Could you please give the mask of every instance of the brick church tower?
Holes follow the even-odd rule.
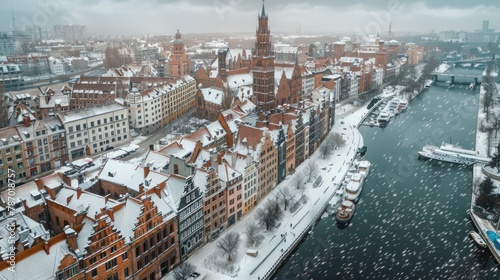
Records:
[[[263,0],[262,11],[258,18],[258,28],[256,34],[255,48],[253,54],[253,63],[252,67],[253,75],[253,93],[256,98],[256,104],[258,109],[265,111],[269,111],[275,107],[274,80],[274,76],[275,68],[274,64],[275,60],[274,54],[271,49],[271,37],[268,22],[269,18],[265,11],[264,1]]]
[[[191,66],[191,60],[187,57],[184,43],[181,36],[181,33],[177,30],[171,51],[172,51],[168,65],[168,75],[172,77],[179,77],[184,76],[190,74]]]

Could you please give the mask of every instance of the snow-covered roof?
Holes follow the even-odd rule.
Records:
[[[45,190],[39,191],[35,181],[31,181],[16,187],[16,192],[15,201],[16,203],[21,202],[22,199],[25,199],[28,207],[33,207],[45,203],[44,196],[47,192]],[[9,199],[13,199],[8,194],[8,190],[4,190],[0,195],[0,201],[6,206]],[[25,211],[24,207],[22,203],[20,208],[14,209],[17,211]]]
[[[234,91],[235,90],[242,86],[249,86],[253,85],[253,75],[250,73],[246,73],[244,74],[240,74],[228,75],[227,78],[227,82],[230,89]]]
[[[57,94],[59,95],[54,95],[48,98],[48,99],[44,96],[40,96],[40,108],[53,108],[57,106],[65,107],[69,107],[70,105],[70,96],[68,95],[61,95]]]
[[[161,171],[163,167],[169,163],[171,158],[167,155],[154,151],[149,150],[144,159],[141,165],[148,166],[152,169],[151,170]]]
[[[5,237],[0,239],[0,253],[2,253],[2,259],[6,259],[5,252],[9,252],[12,245],[7,237],[9,236],[10,230],[8,227],[14,221],[16,225],[16,236],[18,237],[18,241],[22,243],[24,246],[29,248],[32,247],[37,238],[41,238],[42,240],[46,240],[50,238],[50,234],[44,227],[44,226],[28,217],[22,213],[16,213],[13,215],[9,215],[7,220],[7,218],[0,221],[0,236]]]
[[[79,110],[73,110],[59,115],[62,122],[66,124],[71,122],[80,120],[105,114],[113,112],[117,112],[121,110],[126,111],[126,109],[118,104],[114,103],[104,106],[99,106],[91,107]]]
[[[127,243],[134,237],[134,232],[135,224],[139,215],[141,211],[142,204],[137,202],[135,199],[127,199],[123,207],[122,207],[114,213],[114,224],[118,230],[119,230]]]
[[[206,187],[208,179],[208,174],[206,170],[204,169],[198,168],[196,172],[193,177],[193,181],[195,185],[199,187],[200,191],[200,192],[204,194],[206,191]]]
[[[211,87],[209,88],[204,88],[200,89],[201,93],[203,96],[205,101],[213,104],[222,105],[223,100],[224,96],[224,92],[219,88],[215,87]]]
[[[213,139],[219,139],[223,137],[226,137],[226,132],[219,121],[215,121],[210,124],[206,125],[207,130],[208,130],[211,135]]]
[[[76,189],[65,187],[60,190],[56,197],[55,201],[62,205],[74,210],[78,213],[82,213],[86,212],[88,217],[93,218],[97,214],[101,212],[101,208],[109,207],[113,207],[119,204],[118,202],[112,199],[106,199],[105,197],[84,191],[83,190],[79,196]]]
[[[139,185],[143,185],[146,190],[160,184],[168,179],[168,175],[150,169],[150,171],[146,173],[145,167],[132,163],[109,159],[103,166],[101,171],[98,175],[99,179],[114,183],[115,184],[124,186],[137,192],[140,192]]]
[[[33,279],[54,279],[61,261],[68,254],[75,256],[69,250],[65,239],[60,238],[55,244],[51,244],[48,255],[44,249],[40,250],[24,259],[20,260],[16,260],[16,264],[14,272],[8,269],[0,270],[0,279],[32,280]]]

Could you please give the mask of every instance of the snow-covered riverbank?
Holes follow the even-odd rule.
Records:
[[[307,201],[301,201],[301,205],[294,212],[284,211],[284,216],[278,226],[268,231],[262,232],[264,238],[257,248],[248,247],[246,243],[245,226],[248,222],[257,221],[256,214],[259,208],[264,206],[267,200],[274,199],[282,185],[293,186],[294,175],[289,176],[268,195],[253,211],[249,213],[240,221],[225,231],[219,238],[230,232],[239,233],[241,240],[238,252],[232,257],[233,261],[229,263],[225,262],[225,258],[217,257],[217,240],[207,244],[187,260],[196,266],[196,271],[201,274],[200,279],[269,279],[282,262],[308,232],[315,221],[321,217],[327,204],[336,191],[350,167],[359,147],[363,145],[362,137],[357,128],[359,123],[368,112],[367,106],[357,107],[352,107],[346,104],[346,108],[337,108],[337,112],[342,113],[336,116],[336,123],[330,133],[340,132],[346,142],[345,146],[336,150],[330,158],[324,159],[318,150],[305,162],[297,168],[296,173],[303,172],[310,161],[314,161],[319,167],[318,175],[322,177],[322,183],[314,189],[313,184],[314,180],[308,183],[304,191]],[[246,254],[249,248],[259,253],[254,257]],[[172,273],[163,279],[174,279]]]

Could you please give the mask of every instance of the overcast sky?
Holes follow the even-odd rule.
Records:
[[[0,30],[8,31],[12,24],[11,7],[14,11],[17,28],[23,29],[27,25],[31,24],[50,29],[55,24],[78,24],[87,25],[87,34],[174,34],[177,28],[183,33],[228,32],[255,32],[257,14],[261,11],[261,0],[1,0],[0,13]],[[500,0],[427,0],[418,2],[407,0],[366,0],[356,1],[334,0],[266,0],[266,11],[270,17],[271,33],[296,32],[300,25],[302,33],[321,33],[352,32],[370,34],[378,32],[387,33],[390,21],[394,32],[429,32],[434,29],[438,32],[444,30],[463,30],[470,31],[481,28],[483,19],[490,20],[490,28],[500,29]]]

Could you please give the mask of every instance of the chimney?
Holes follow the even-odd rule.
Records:
[[[29,127],[31,124],[31,120],[28,114],[27,114],[23,116],[23,124],[25,127]]]
[[[140,183],[139,186],[139,192],[140,194],[144,193],[144,187],[143,183]]]
[[[145,166],[143,167],[144,173],[144,178],[145,178],[149,175],[150,169],[150,167],[149,166]]]
[[[108,201],[110,196],[110,193],[104,196],[105,202],[106,205]]]
[[[22,199],[21,201],[23,206],[26,212],[29,208],[27,204],[26,199]]]
[[[114,213],[113,209],[108,208],[107,211],[107,213],[111,220],[114,222]]]
[[[149,147],[150,150],[153,151],[154,151],[154,144],[150,144]]]
[[[51,96],[49,92],[46,96],[45,94],[45,101],[47,105],[51,99]]]
[[[153,188],[154,191],[158,197],[161,197],[161,190],[159,186],[157,186]]]
[[[220,153],[217,153],[217,163],[218,165],[222,163],[222,157]]]
[[[215,148],[212,148],[211,152],[210,150],[211,167],[215,169],[216,173],[217,171],[218,164],[217,162],[217,158],[218,156],[215,150]]]
[[[68,245],[68,246],[73,252],[77,250],[78,248],[78,247],[76,239],[77,239],[77,235],[76,231],[72,229],[72,228],[68,225],[64,227],[64,232],[66,236],[66,241]]]
[[[44,249],[47,255],[51,254],[50,253],[50,246],[47,240],[46,242],[45,240],[44,245]]]
[[[79,199],[82,193],[82,189],[79,187],[76,189],[77,193],[77,199]]]
[[[66,202],[67,204],[65,205],[69,205],[69,204],[71,201],[74,195],[73,194],[71,195],[68,197],[67,196]]]

